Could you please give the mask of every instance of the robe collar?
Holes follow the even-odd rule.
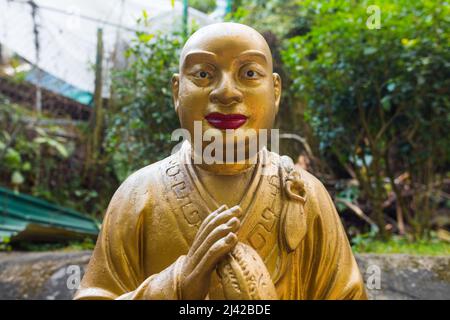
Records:
[[[248,187],[241,199],[239,204],[242,210],[242,216],[241,225],[246,226],[247,220],[253,220],[251,209],[260,196],[260,192],[257,192],[266,181],[263,173],[266,168],[266,165],[269,158],[269,152],[264,146],[261,151],[258,152],[257,161]],[[198,195],[199,201],[209,214],[219,208],[220,204],[219,205],[207,190],[199,178],[192,162],[192,147],[188,140],[182,144],[180,151],[180,161],[185,169],[186,173],[186,177],[191,185],[194,186],[195,190]],[[241,227],[240,233],[246,233]]]

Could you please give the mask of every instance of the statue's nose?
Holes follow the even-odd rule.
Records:
[[[243,98],[241,92],[237,89],[233,80],[232,76],[228,75],[223,75],[220,82],[219,82],[217,87],[210,93],[210,100],[212,103],[219,104],[225,106],[231,106],[237,103],[241,103]]]

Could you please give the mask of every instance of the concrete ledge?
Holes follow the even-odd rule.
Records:
[[[396,254],[361,254],[356,256],[358,264],[365,279],[369,297],[373,299],[450,299],[450,256],[420,256]],[[62,299],[72,299],[78,278],[82,276],[91,255],[91,251],[79,251],[75,252],[62,252],[0,253],[0,299],[45,299],[49,300]]]
[[[91,256],[91,251],[80,251],[76,252],[60,252],[0,253],[0,299],[40,299],[51,300],[72,299],[76,289],[69,289],[67,283],[71,281],[70,276],[74,275],[73,271],[69,266],[74,265],[79,267],[81,277],[82,276]]]
[[[450,299],[450,256],[426,256],[399,254],[358,254],[356,258],[362,274],[363,274],[370,299],[379,300],[384,300],[388,299],[392,300],[441,299]],[[372,278],[379,270],[381,287],[376,289],[376,281]]]

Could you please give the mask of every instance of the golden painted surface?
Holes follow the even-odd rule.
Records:
[[[366,295],[363,282],[335,207],[323,184],[308,172],[293,168],[291,160],[262,148],[248,159],[257,159],[256,164],[249,161],[242,164],[192,164],[193,146],[186,140],[179,151],[163,160],[141,169],[128,177],[115,193],[108,207],[94,252],[75,299],[224,299],[228,297],[244,299],[274,298],[281,299],[365,299]],[[188,129],[195,140],[193,121],[202,121],[202,132],[209,129],[223,131],[213,127],[204,116],[212,112],[245,114],[248,118],[243,127],[257,130],[271,128],[278,109],[281,86],[279,75],[273,73],[270,50],[261,35],[247,26],[231,23],[221,23],[202,28],[189,39],[182,52],[180,60],[180,72],[172,78],[174,102],[182,127]],[[207,77],[197,77],[200,71],[207,71]]]

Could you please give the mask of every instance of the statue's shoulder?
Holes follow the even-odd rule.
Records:
[[[310,172],[298,166],[296,166],[296,170],[300,173],[301,177],[305,182],[310,190],[307,191],[312,192],[316,192],[326,190],[324,184],[314,175]]]
[[[271,156],[278,160],[278,162],[285,173],[284,174],[284,180],[296,180],[299,182],[298,184],[304,193],[306,200],[306,204],[305,208],[308,209],[316,208],[323,206],[324,202],[323,201],[325,198],[328,201],[330,197],[328,192],[320,179],[310,172],[293,163],[292,159],[288,156],[280,156],[273,152]]]
[[[294,164],[293,159],[286,155],[280,155],[274,152],[269,152],[270,158],[274,160],[271,162],[279,164],[282,168],[287,174],[294,171],[298,174],[299,178],[305,183],[305,187],[307,188],[306,192],[313,192],[325,190],[323,183],[314,175],[310,172],[302,168],[298,165]]]
[[[301,178],[304,182],[309,205],[305,206],[308,208],[317,207],[321,208],[325,204],[323,199],[329,200],[330,196],[327,190],[322,181],[310,172],[296,165],[296,169],[300,174]]]
[[[155,201],[154,197],[162,192],[158,188],[163,186],[161,176],[161,172],[163,168],[167,167],[170,162],[173,161],[174,155],[172,155],[157,162],[148,165],[136,171],[127,177],[121,184],[114,194],[110,206],[119,206],[121,207],[126,206],[133,211],[136,212],[142,211],[143,208],[150,205]]]
[[[336,218],[336,212],[332,198],[322,181],[314,175],[308,171],[304,169],[297,166],[296,170],[300,172],[302,180],[304,181],[306,193],[307,200],[305,206],[305,210],[310,217],[316,217],[320,216],[321,219],[327,223],[329,223]]]

